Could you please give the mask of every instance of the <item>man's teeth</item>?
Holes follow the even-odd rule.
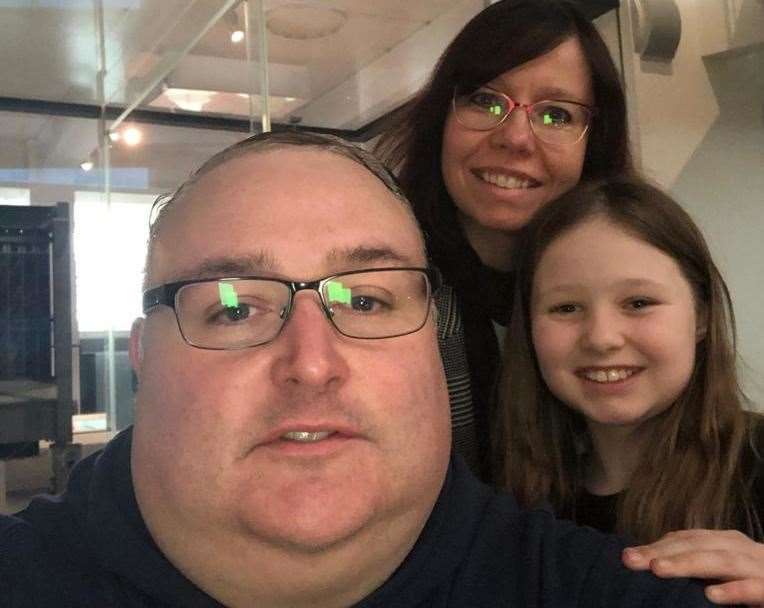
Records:
[[[627,379],[634,374],[637,370],[631,369],[614,368],[614,369],[590,371],[585,372],[584,375],[587,379],[600,383],[606,383],[615,382]]]
[[[331,435],[331,431],[308,432],[306,431],[290,431],[281,436],[283,439],[300,442],[313,442],[325,439]]]
[[[501,188],[510,189],[525,189],[533,187],[533,182],[530,180],[504,174],[484,172],[479,176],[485,181]]]

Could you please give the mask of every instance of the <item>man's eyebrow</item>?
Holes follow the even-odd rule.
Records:
[[[203,259],[199,264],[174,273],[174,280],[185,280],[218,277],[231,277],[256,275],[260,273],[267,273],[271,274],[279,270],[279,265],[270,253],[262,251],[251,255],[231,257],[223,256]]]
[[[398,252],[387,246],[357,246],[348,248],[339,248],[331,250],[326,256],[327,262],[332,265],[339,264],[345,264],[353,266],[359,266],[371,263],[390,262],[409,266],[422,264],[416,264],[413,258],[402,253]]]

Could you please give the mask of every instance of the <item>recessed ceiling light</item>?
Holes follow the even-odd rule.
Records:
[[[245,37],[245,31],[238,29],[231,32],[230,38],[231,42],[235,44],[241,43]]]
[[[134,146],[140,143],[142,139],[142,134],[140,130],[134,127],[128,127],[122,132],[123,139],[126,145],[130,146]]]
[[[204,107],[218,94],[214,91],[172,88],[167,88],[164,93],[177,107],[187,111],[199,112],[203,111]]]

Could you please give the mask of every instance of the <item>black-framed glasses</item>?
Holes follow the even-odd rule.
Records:
[[[454,90],[453,107],[455,118],[461,125],[469,129],[484,131],[492,130],[502,124],[516,108],[524,109],[528,117],[531,128],[535,136],[543,142],[556,145],[572,145],[581,140],[587,131],[596,112],[596,108],[577,102],[565,100],[543,100],[530,104],[518,103],[505,94],[486,86],[468,90],[458,87]]]
[[[344,272],[309,281],[291,281],[257,276],[212,278],[172,282],[147,290],[143,295],[143,310],[145,315],[161,304],[174,310],[181,335],[188,344],[198,348],[216,350],[234,350],[262,345],[276,338],[292,313],[296,292],[304,290],[313,290],[317,292],[327,318],[340,333],[351,338],[374,339],[396,337],[416,332],[424,326],[429,314],[432,295],[440,284],[439,274],[434,269],[413,267],[394,267]]]

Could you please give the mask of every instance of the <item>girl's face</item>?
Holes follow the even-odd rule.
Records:
[[[441,166],[444,182],[460,213],[461,219],[470,235],[469,223],[485,229],[511,233],[521,229],[539,208],[573,187],[580,180],[587,143],[586,135],[576,143],[567,145],[553,145],[539,141],[531,130],[526,111],[517,107],[501,125],[490,131],[471,130],[461,125],[454,116],[452,108],[444,126]],[[516,102],[527,104],[549,99],[574,101],[591,106],[594,102],[590,71],[578,38],[569,38],[551,51],[500,75],[485,85],[504,93]]]
[[[585,221],[563,234],[550,244],[540,259],[534,280],[531,301],[532,339],[542,375],[551,392],[570,407],[584,415],[589,425],[635,427],[670,407],[688,383],[694,366],[696,343],[703,333],[697,327],[696,305],[691,287],[673,258],[603,218],[599,217]]]

